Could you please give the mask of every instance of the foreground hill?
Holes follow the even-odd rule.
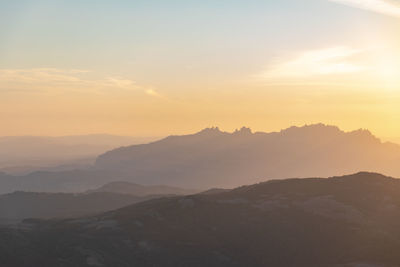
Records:
[[[217,128],[206,129],[193,135],[177,136],[171,136],[162,140],[148,144],[125,147],[108,152],[98,157],[96,164],[96,169],[118,172],[123,176],[129,177],[130,181],[142,184],[165,184],[192,188],[233,187],[256,182],[270,178],[305,177],[325,177],[348,173],[353,173],[361,170],[379,172],[394,176],[400,176],[400,146],[389,143],[383,143],[366,130],[361,130],[350,132],[344,132],[336,127],[319,124],[302,127],[294,127],[274,133],[252,133],[250,129],[244,128],[233,133],[222,132]]]
[[[0,266],[40,266],[44,267],[71,266],[238,266],[322,266],[349,266],[375,266],[386,267],[397,266],[400,261],[400,230],[398,226],[400,219],[400,180],[371,173],[359,173],[354,175],[324,179],[300,179],[276,180],[217,193],[165,198],[147,201],[101,215],[78,219],[28,222],[15,229],[4,228],[0,230]]]

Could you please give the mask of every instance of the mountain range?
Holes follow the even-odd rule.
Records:
[[[17,226],[0,228],[0,266],[24,267],[29,266],[55,267],[74,266],[112,266],[116,267],[141,266],[244,266],[307,267],[311,266],[328,267],[358,267],[363,266],[395,267],[400,261],[400,231],[398,225],[400,218],[400,180],[373,173],[364,172],[342,177],[275,180],[207,194],[158,198],[94,216],[59,220],[28,220]]]
[[[279,132],[267,133],[258,132],[252,133],[250,129],[245,127],[232,133],[223,132],[217,128],[209,128],[193,135],[173,136],[148,144],[136,145],[116,149],[99,156],[94,167],[98,170],[105,170],[118,173],[122,176],[130,177],[131,181],[143,184],[166,184],[192,188],[233,187],[249,183],[253,183],[272,178],[305,177],[326,177],[361,171],[370,171],[383,173],[394,176],[400,176],[400,146],[395,144],[382,142],[367,130],[360,130],[349,132],[344,132],[337,127],[320,124],[301,127],[292,127]]]
[[[265,133],[259,132],[253,133],[249,128],[243,128],[232,133],[224,132],[216,128],[208,128],[192,135],[172,136],[150,143],[121,147],[107,152],[97,157],[94,165],[82,170],[52,171],[43,171],[18,176],[0,173],[0,193],[9,193],[15,191],[58,192],[83,192],[97,188],[109,182],[123,181],[147,185],[163,185],[204,190],[211,188],[231,188],[250,183],[254,183],[274,178],[303,177],[326,177],[361,171],[377,172],[392,176],[400,176],[400,145],[383,142],[366,130],[359,130],[348,132],[342,131],[338,127],[317,124],[300,127],[292,127],[279,132]]]

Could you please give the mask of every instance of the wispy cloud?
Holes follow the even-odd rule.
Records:
[[[16,91],[20,92],[45,91],[65,91],[98,92],[115,92],[115,90],[132,91],[141,91],[146,94],[152,96],[161,96],[154,89],[146,86],[138,85],[135,81],[120,77],[91,78],[86,74],[93,74],[89,71],[76,69],[68,70],[49,68],[35,68],[33,69],[0,69],[0,92],[5,91],[9,92]]]
[[[294,58],[287,60],[279,61],[267,68],[268,69],[259,75],[262,79],[297,78],[305,78],[325,75],[344,74],[359,72],[363,70],[364,66],[358,64],[350,59],[363,51],[354,49],[346,47],[334,47],[326,49],[306,51],[299,54]]]
[[[391,16],[400,17],[400,5],[399,3],[392,0],[328,0],[334,2],[335,2],[353,7],[371,11]]]
[[[251,81],[259,85],[268,86],[309,86],[342,87],[367,88],[367,87],[384,88],[388,90],[398,90],[400,82],[400,71],[399,58],[400,54],[393,52],[390,47],[382,46],[370,46],[360,49],[356,49],[344,46],[332,47],[332,48],[312,50],[300,52],[291,57],[281,58],[272,62],[262,71],[251,77]]]
[[[159,93],[152,89],[148,89],[144,92],[147,94],[151,96],[160,97],[162,97]]]
[[[135,83],[137,82],[127,79],[125,79],[121,77],[109,77],[102,81],[105,85],[129,90],[130,89],[134,89],[138,87],[140,87]]]
[[[18,83],[41,82],[45,81],[48,82],[77,82],[82,81],[74,75],[82,73],[88,73],[84,70],[62,70],[50,68],[36,68],[34,69],[0,69],[0,82],[20,82]]]

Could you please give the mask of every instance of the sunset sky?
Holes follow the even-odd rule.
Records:
[[[95,0],[3,0],[0,5],[0,135],[66,135],[100,133],[140,136],[156,136],[190,133],[213,125],[228,131],[246,125],[257,131],[272,131],[291,126],[321,122],[336,125],[345,130],[367,128],[385,140],[400,141],[400,0],[201,0],[157,0]]]

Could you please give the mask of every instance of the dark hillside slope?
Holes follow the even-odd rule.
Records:
[[[325,179],[300,179],[276,180],[213,194],[202,194],[151,200],[97,216],[59,221],[43,221],[26,223],[18,229],[0,229],[0,262],[5,266],[52,266],[204,266],[294,266],[298,267],[321,266],[398,266],[400,259],[398,251],[400,244],[400,180],[372,173],[359,173],[354,175]]]

